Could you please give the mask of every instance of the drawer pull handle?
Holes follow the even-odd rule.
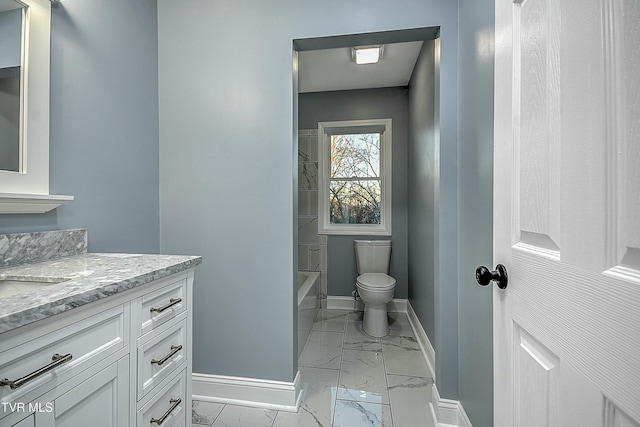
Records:
[[[161,418],[157,419],[156,418],[152,418],[149,423],[155,423],[159,425],[161,425],[171,413],[172,412],[181,404],[182,400],[179,398],[177,399],[170,399],[170,402],[172,405],[164,414]]]
[[[181,302],[182,302],[182,298],[171,298],[168,304],[162,307],[158,308],[151,308],[150,311],[152,312],[156,312],[160,313],[177,304]]]
[[[160,366],[166,362],[169,359],[183,348],[182,344],[177,346],[171,346],[171,352],[161,359],[159,360],[153,359],[151,360],[151,364],[157,364]]]
[[[52,362],[45,366],[23,377],[13,381],[5,378],[5,379],[0,380],[0,386],[9,386],[13,390],[36,378],[49,371],[71,360],[73,356],[71,354],[61,355],[56,353],[52,357]]]

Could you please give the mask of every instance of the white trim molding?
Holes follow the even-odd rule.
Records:
[[[428,368],[432,377],[435,382],[435,351],[414,310],[410,303],[407,301],[406,307],[406,311],[408,319],[421,350],[427,362]]]
[[[326,309],[338,309],[345,310],[364,311],[364,304],[360,298],[356,299],[352,297],[342,296],[327,296],[326,301]],[[387,312],[396,312],[407,313],[407,305],[408,301],[405,299],[394,299],[387,305]]]
[[[440,397],[435,383],[432,387],[432,398],[429,407],[433,425],[437,427],[473,427],[460,402],[456,400],[444,399]]]
[[[434,381],[432,388],[432,399],[429,405],[433,425],[437,427],[473,427],[462,405],[458,400],[441,399],[435,383],[435,351],[414,310],[409,301],[406,302],[406,311],[409,321],[420,347]]]
[[[473,427],[461,403],[459,401],[458,403],[458,423],[459,427]]]
[[[301,387],[302,383],[299,370],[292,382],[286,382],[238,377],[193,373],[192,378],[192,388],[193,400],[239,405],[290,412],[297,412],[303,395]]]

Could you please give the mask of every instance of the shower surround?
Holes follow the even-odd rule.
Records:
[[[317,129],[301,129],[298,133],[298,258],[298,271],[308,271],[320,273],[320,291],[321,305],[325,306],[327,290],[327,235],[318,235],[318,136]]]

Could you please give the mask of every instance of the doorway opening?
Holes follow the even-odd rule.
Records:
[[[433,250],[436,241],[412,238],[411,229],[419,230],[418,235],[434,235],[439,177],[434,175],[428,181],[416,178],[425,167],[433,173],[439,173],[439,26],[414,29],[293,40],[293,142],[293,159],[298,178],[294,190],[294,255],[298,270],[319,272],[320,280],[318,305],[327,308],[353,303],[352,293],[357,275],[353,241],[364,236],[358,234],[336,235],[322,234],[318,227],[320,182],[318,178],[319,144],[318,123],[335,121],[391,119],[393,123],[393,138],[391,199],[392,221],[390,234],[363,238],[392,238],[393,248],[389,274],[397,280],[395,298],[408,300],[410,294],[418,295],[425,305],[416,309],[427,335],[434,330],[437,252]],[[374,64],[359,65],[354,61],[353,48],[360,46],[383,46],[381,61]],[[298,321],[298,348],[305,344],[307,333],[302,331],[310,323],[299,306]],[[431,257],[427,262],[412,262],[412,251],[421,256]],[[413,193],[426,195],[417,198],[418,203],[412,203]],[[412,159],[419,159],[430,164],[416,164]],[[430,277],[412,281],[411,277],[425,276]]]

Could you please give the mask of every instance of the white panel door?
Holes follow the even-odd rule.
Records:
[[[504,291],[494,286],[495,427],[593,426],[640,427],[640,0],[496,0],[494,243],[494,262],[506,265],[510,281]]]

